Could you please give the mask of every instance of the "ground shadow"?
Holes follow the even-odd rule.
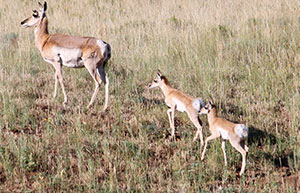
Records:
[[[267,132],[261,130],[252,126],[249,126],[248,129],[249,129],[248,140],[249,145],[253,144],[254,143],[258,145],[258,146],[262,146],[268,142],[268,144],[273,145],[275,145],[277,141],[276,142],[276,137],[274,135]]]
[[[140,97],[142,103],[146,106],[155,105],[159,105],[163,103],[163,101],[162,100],[154,99],[149,99],[143,96]]]
[[[249,127],[248,143],[249,145],[254,144],[258,148],[264,149],[262,148],[267,144],[273,146],[274,146],[275,149],[278,142],[279,141],[281,141],[281,144],[284,139],[276,137],[274,135],[264,131],[258,129],[252,126]],[[261,152],[263,157],[267,160],[271,161],[274,165],[277,168],[287,167],[287,171],[286,175],[290,175],[290,170],[289,172],[290,167],[289,162],[293,162],[294,158],[294,152],[292,151],[288,151],[278,152],[273,155],[269,154],[271,153]]]

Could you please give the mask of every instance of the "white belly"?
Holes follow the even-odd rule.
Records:
[[[82,54],[82,50],[78,48],[70,49],[67,48],[53,47],[52,50],[57,57],[58,55],[59,60],[62,64],[63,65],[68,67],[77,68],[83,67],[84,65],[81,58]]]
[[[222,138],[228,140],[229,139],[229,135],[228,131],[225,130],[221,128],[218,128],[218,130]]]
[[[173,99],[173,102],[176,106],[176,110],[180,111],[181,112],[185,112],[186,111],[186,107],[185,106],[182,102],[177,99]]]

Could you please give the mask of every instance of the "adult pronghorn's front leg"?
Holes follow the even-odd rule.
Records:
[[[55,73],[55,83],[54,94],[54,98],[56,97],[57,93],[58,81],[59,81],[61,86],[64,97],[64,101],[63,104],[66,105],[68,100],[67,97],[66,90],[65,92],[64,82],[62,74],[62,68],[61,64],[60,64],[56,62],[54,62],[53,65],[54,67],[56,72]]]

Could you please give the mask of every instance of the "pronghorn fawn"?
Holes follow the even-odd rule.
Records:
[[[225,140],[229,140],[229,141],[234,148],[242,154],[242,167],[240,172],[239,175],[243,175],[246,165],[246,155],[248,151],[248,147],[245,145],[245,141],[248,136],[248,128],[243,124],[236,124],[221,118],[217,117],[217,113],[216,106],[211,102],[213,101],[209,101],[209,103],[204,107],[200,110],[200,114],[207,114],[209,126],[209,129],[211,133],[211,136],[207,137],[205,141],[204,149],[202,153],[201,160],[205,159],[204,158],[205,153],[208,141],[212,140],[213,139],[221,137],[222,139],[222,149],[224,156],[225,167],[226,165],[227,167],[227,159],[225,149]]]
[[[62,66],[74,68],[80,68],[85,67],[95,81],[95,89],[88,106],[89,108],[94,102],[101,83],[103,81],[105,85],[105,100],[104,111],[108,105],[109,80],[104,71],[104,67],[111,56],[111,49],[109,44],[99,39],[91,37],[72,36],[61,34],[48,34],[48,20],[46,15],[47,5],[45,1],[43,5],[39,2],[39,10],[33,10],[33,15],[21,22],[22,27],[34,27],[35,45],[39,50],[44,60],[52,65],[55,70],[55,84],[53,97],[56,98],[57,92],[58,82],[60,83],[64,97],[64,106],[68,100],[64,86],[64,82],[62,74]]]
[[[201,111],[200,110],[205,104],[201,98],[193,98],[176,89],[171,86],[165,76],[161,76],[163,75],[158,71],[156,76],[152,83],[149,84],[149,88],[152,89],[150,88],[160,87],[165,97],[165,102],[168,106],[170,108],[167,112],[171,129],[172,129],[171,137],[174,138],[175,136],[175,128],[174,124],[175,110],[177,110],[181,112],[187,112],[188,116],[193,123],[197,128],[197,131],[193,141],[195,141],[199,135],[201,142],[201,146],[203,146],[204,142],[203,143],[202,127],[202,123],[197,114]]]

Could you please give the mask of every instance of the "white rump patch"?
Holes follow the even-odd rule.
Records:
[[[205,106],[205,102],[200,98],[196,98],[198,99],[193,100],[192,104],[193,108],[197,110],[199,112],[201,108]]]
[[[168,107],[172,108],[170,107],[172,106],[168,103],[166,103]]]
[[[235,133],[242,139],[244,139],[248,137],[248,129],[244,124],[241,124],[237,125],[234,129]]]
[[[108,57],[104,55],[107,49],[107,45],[104,41],[100,40],[97,40],[97,43],[101,51],[102,56],[105,58]]]
[[[76,68],[83,67],[83,63],[81,59],[82,54],[82,50],[78,48],[69,49],[67,48],[57,47],[53,47],[52,49],[53,53],[59,57],[63,65],[69,67]]]
[[[228,140],[229,138],[229,132],[221,128],[218,128],[218,130],[222,138]]]
[[[185,112],[186,110],[186,108],[184,104],[179,100],[175,98],[174,97],[173,102],[176,106],[176,110],[180,111],[181,112]]]

